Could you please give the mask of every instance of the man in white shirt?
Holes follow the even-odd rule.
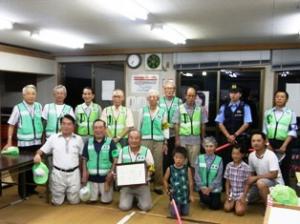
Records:
[[[61,118],[61,132],[56,134],[51,135],[44,145],[38,150],[34,158],[34,162],[37,163],[41,162],[41,156],[44,154],[53,154],[53,167],[50,179],[50,189],[52,197],[51,201],[53,205],[59,205],[63,204],[66,195],[70,204],[76,204],[80,202],[79,196],[80,184],[80,176],[79,163],[80,157],[82,153],[83,147],[83,142],[80,136],[74,134],[75,124],[75,120],[72,116],[67,114]]]
[[[130,129],[134,127],[134,124],[132,112],[129,108],[124,107],[122,104],[124,101],[124,93],[121,89],[117,89],[113,91],[112,97],[112,101],[113,105],[108,107],[104,108],[103,112],[102,110],[101,120],[105,121],[107,125],[107,136],[113,139],[118,148],[122,148],[128,144],[128,139],[127,135]]]
[[[40,148],[43,131],[42,116],[42,107],[40,103],[36,102],[37,93],[35,85],[27,85],[22,89],[23,100],[22,102],[14,106],[12,113],[8,121],[9,126],[8,131],[8,137],[7,144],[3,147],[5,149],[13,145],[13,141],[12,140],[15,127],[17,128],[17,144],[21,152],[25,152],[34,153]],[[31,184],[25,186],[25,192],[23,186],[19,184],[18,186],[19,195],[23,198],[31,194],[35,193],[35,185],[33,185],[33,178],[31,170],[25,172],[26,182]],[[19,175],[19,183],[21,182]]]
[[[46,137],[48,138],[53,134],[58,133],[60,130],[60,118],[64,116],[65,114],[69,114],[73,117],[75,118],[74,112],[72,107],[68,105],[65,104],[64,101],[67,95],[67,91],[65,86],[61,85],[57,85],[59,86],[54,87],[53,92],[54,99],[54,103],[47,104],[45,105],[42,113],[42,117],[46,122],[46,129],[45,127]]]
[[[267,195],[270,193],[269,188],[278,184],[284,184],[281,173],[279,165],[278,160],[274,152],[266,148],[266,136],[263,132],[258,132],[253,134],[252,133],[251,142],[252,147],[255,151],[250,154],[248,159],[251,175],[248,179],[248,184],[252,186],[250,190],[248,199],[250,203],[261,197],[267,204]]]
[[[148,169],[154,166],[154,161],[150,150],[144,146],[141,145],[141,136],[138,130],[131,130],[128,135],[128,139],[129,145],[122,148],[119,154],[118,162],[119,164],[139,162],[145,161]],[[124,211],[131,209],[132,207],[134,197],[136,197],[138,203],[137,205],[141,210],[146,211],[150,210],[152,206],[152,202],[149,184],[146,185],[122,187],[120,191],[120,199],[119,208]],[[148,171],[148,177],[152,174]]]

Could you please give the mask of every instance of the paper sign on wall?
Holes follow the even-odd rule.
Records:
[[[147,93],[150,89],[154,89],[158,90],[159,88],[159,76],[157,75],[145,75],[141,74],[139,75],[132,75],[131,80],[131,92],[134,93]]]

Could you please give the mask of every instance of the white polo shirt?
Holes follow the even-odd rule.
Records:
[[[79,166],[79,161],[80,155],[82,155],[84,144],[81,137],[80,136],[73,133],[72,134],[72,135],[68,137],[64,137],[61,132],[50,136],[46,143],[41,147],[41,151],[46,154],[53,154],[53,165],[59,168],[68,170],[73,168]]]

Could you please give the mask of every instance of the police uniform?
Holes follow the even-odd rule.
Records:
[[[295,112],[289,108],[285,107],[281,109],[276,109],[278,108],[274,107],[265,112],[264,117],[263,127],[263,131],[267,136],[268,140],[270,144],[274,150],[279,149],[286,139],[290,136],[296,138],[297,136],[296,129],[297,131],[297,125]],[[289,175],[291,155],[291,142],[287,147],[286,152],[286,156],[281,162],[280,167],[285,184],[289,186]]]
[[[219,124],[223,124],[230,135],[234,135],[237,130],[245,123],[251,123],[252,121],[251,111],[249,105],[244,102],[240,100],[236,102],[229,102],[222,105],[214,121]],[[237,136],[236,140],[241,146],[244,150],[248,150],[250,146],[249,136],[246,131],[238,136]],[[231,149],[232,148],[228,147],[219,154],[223,158],[224,168],[231,160]],[[227,143],[227,138],[222,133],[217,142],[221,145]],[[236,92],[240,92],[240,89],[234,84],[229,91]]]
[[[148,183],[144,185],[137,186],[131,187],[122,187],[120,191],[120,198],[119,207],[120,209],[125,211],[131,209],[134,197],[136,197],[137,201],[137,205],[141,210],[146,211],[150,210],[152,206],[152,202],[150,190]],[[145,161],[147,166],[147,167],[155,165],[154,164],[154,163],[152,155],[150,150],[144,146],[140,146],[139,150],[135,155],[130,148],[130,146],[125,146],[125,147],[121,149],[118,160],[118,164],[132,163],[137,162],[141,162]]]

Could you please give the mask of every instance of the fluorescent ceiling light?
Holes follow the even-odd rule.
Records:
[[[102,1],[101,3],[108,8],[132,20],[140,19],[145,20],[147,20],[149,12],[134,0],[111,0],[107,1]]]
[[[159,24],[155,24],[151,26],[151,30],[159,36],[174,44],[186,44],[186,38],[181,34],[177,31],[166,25]]]
[[[38,32],[33,32],[31,35],[31,37],[37,40],[52,44],[69,48],[77,49],[80,48],[84,48],[84,41],[69,34],[56,31],[48,30],[42,30]]]
[[[4,19],[0,19],[0,30],[8,29],[12,29],[13,27],[13,23],[10,21]]]

